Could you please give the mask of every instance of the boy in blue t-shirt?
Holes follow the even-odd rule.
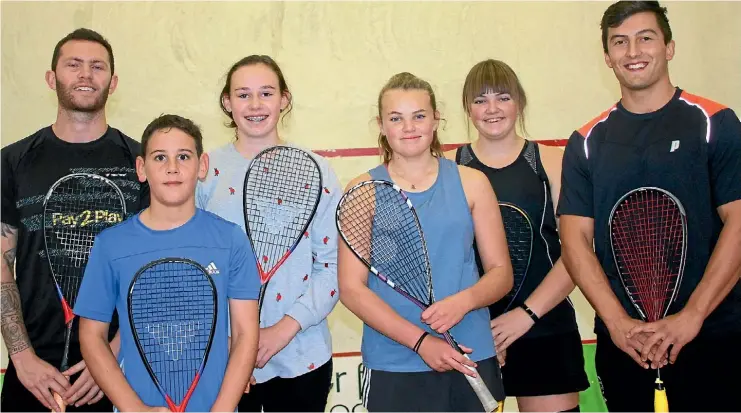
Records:
[[[206,365],[199,382],[187,405],[187,411],[234,411],[250,379],[256,358],[258,339],[257,299],[259,291],[259,282],[254,257],[248,240],[238,226],[195,207],[195,189],[197,180],[205,178],[208,168],[208,156],[203,153],[201,131],[190,120],[174,115],[164,115],[149,123],[142,136],[142,156],[137,158],[137,171],[140,181],[148,181],[151,193],[151,205],[136,216],[102,232],[95,240],[74,310],[80,318],[80,341],[82,354],[95,381],[120,411],[168,410],[166,402],[150,377],[135,344],[128,316],[127,297],[130,284],[137,271],[149,262],[162,258],[186,258],[198,262],[209,272],[217,291],[217,316],[215,334]],[[120,317],[121,348],[117,361],[108,344],[107,333],[114,308]],[[231,334],[231,349],[227,348]]]

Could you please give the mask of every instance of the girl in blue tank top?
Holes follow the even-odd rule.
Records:
[[[444,159],[436,131],[439,120],[434,94],[430,84],[408,73],[401,73],[392,77],[380,92],[378,100],[379,143],[383,154],[383,164],[354,179],[348,186],[370,179],[393,181],[407,193],[418,214],[428,249],[436,302],[424,312],[378,279],[358,260],[344,243],[340,242],[338,253],[338,273],[341,302],[364,322],[361,350],[364,364],[363,402],[368,411],[481,411],[483,407],[463,375],[473,373],[465,366],[475,366],[496,399],[503,400],[503,389],[489,326],[488,306],[503,296],[512,287],[512,271],[496,197],[486,177],[480,172]],[[466,358],[449,345],[440,334],[448,330],[470,357]],[[486,273],[479,278],[474,251],[474,236]]]
[[[562,153],[560,149],[541,146],[518,135],[517,124],[524,134],[524,111],[527,101],[525,92],[514,71],[504,61],[486,60],[472,66],[463,86],[463,107],[478,133],[478,140],[451,153],[458,163],[482,171],[488,178],[500,201],[515,205],[530,217],[533,237],[529,265],[523,281],[514,286],[515,296],[490,307],[491,325],[498,357],[501,363],[506,395],[517,397],[518,411],[572,411],[579,408],[579,392],[590,387],[585,372],[581,341],[573,307],[567,297],[575,287],[560,258],[561,252],[555,213],[559,193]]]

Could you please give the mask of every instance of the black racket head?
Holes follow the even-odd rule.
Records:
[[[500,201],[499,205],[506,236],[513,272],[513,288],[501,299],[491,307],[491,311],[496,316],[509,310],[514,303],[522,287],[528,271],[531,259],[534,238],[533,231],[532,222],[529,216],[525,211],[514,204]]]
[[[356,184],[342,196],[336,211],[336,224],[341,237],[351,250],[370,270],[393,288],[397,287],[407,295],[427,306],[434,302],[431,269],[426,245],[422,229],[412,203],[401,189],[392,183],[382,180],[370,180]]]
[[[320,202],[323,182],[320,168],[315,159],[304,150],[289,146],[274,146],[261,151],[251,163],[245,177],[243,196],[244,200],[244,214],[246,231],[252,245],[260,271],[261,283],[265,284],[282,262],[296,247],[306,232]]]
[[[126,207],[124,197],[117,185],[107,178],[98,175],[85,173],[73,173],[65,176],[56,181],[48,191],[44,199],[43,221],[45,253],[61,299],[70,308],[74,308],[78,292],[95,238],[103,230],[119,223],[126,217]]]
[[[217,315],[217,292],[211,277],[201,265],[194,261],[181,258],[164,258],[147,264],[139,270],[131,282],[128,295],[129,321],[138,350],[146,367],[156,386],[176,404],[181,404],[195,379],[196,375],[200,376],[206,364],[215,332]]]
[[[680,201],[672,194],[664,189],[653,187],[643,187],[629,191],[618,200],[610,213],[609,221],[609,229],[612,251],[619,277],[631,301],[644,321],[655,321],[666,316],[670,306],[676,297],[682,277],[686,258],[687,240],[687,224],[685,211]]]

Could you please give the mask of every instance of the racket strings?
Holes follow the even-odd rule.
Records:
[[[532,248],[533,235],[532,228],[529,220],[524,214],[514,207],[507,205],[500,205],[500,209],[504,226],[513,272],[514,284],[512,289],[507,293],[506,297],[510,300],[514,299],[525,279],[529,266]]]
[[[396,285],[408,294],[426,305],[431,305],[433,301],[431,276],[421,232],[412,211],[401,194],[390,186],[383,184],[369,184],[357,188],[346,198],[341,207],[339,219],[343,235],[351,248],[365,261],[377,270],[383,277],[387,277]]]
[[[63,296],[70,308],[74,307],[87,261],[96,236],[104,229],[117,223],[123,219],[125,207],[119,191],[106,181],[89,176],[82,177],[70,177],[56,186],[46,203],[44,211],[46,251],[52,272]]]
[[[149,268],[140,275],[132,289],[130,301],[130,316],[142,351],[157,380],[177,405],[182,401],[189,388],[205,357],[215,319],[216,304],[214,298],[212,285],[201,270],[191,264],[179,262],[165,262]]]
[[[649,191],[638,191],[631,195],[616,209],[613,220],[613,240],[617,264],[628,292],[636,303],[642,308],[647,321],[654,321],[663,317],[674,294],[683,260],[684,232],[681,212],[675,202],[666,194]]]
[[[305,152],[292,148],[276,148],[275,151],[255,159],[250,167],[250,175],[245,184],[245,214],[256,255],[263,271],[268,272],[278,264],[280,260],[302,235],[307,224],[311,219],[316,201],[322,189],[320,172],[313,160]]]

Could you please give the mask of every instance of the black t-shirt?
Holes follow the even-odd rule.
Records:
[[[488,178],[496,194],[498,201],[514,204],[526,213],[532,225],[533,237],[530,265],[521,287],[510,309],[522,305],[544,279],[561,255],[561,249],[552,201],[550,184],[541,161],[538,146],[535,142],[526,141],[520,154],[513,163],[502,168],[491,168],[480,161],[471,148],[470,144],[459,148],[456,154],[456,161],[460,164],[482,171]],[[523,337],[532,338],[574,331],[578,329],[572,304],[568,297],[542,317]],[[492,319],[502,314],[505,305],[501,301],[489,307]],[[477,249],[476,260],[480,274],[484,273]]]
[[[647,186],[663,188],[676,196],[686,209],[688,235],[686,264],[677,297],[667,313],[672,315],[682,309],[701,280],[722,228],[722,223],[716,207],[741,199],[741,122],[732,110],[712,101],[687,93],[678,88],[672,100],[662,108],[652,113],[636,114],[629,112],[619,103],[572,134],[566,147],[563,164],[562,187],[558,210],[559,215],[573,215],[594,218],[595,252],[608,278],[613,291],[631,316],[641,318],[629,300],[618,276],[611,250],[608,223],[611,210],[620,197],[631,189]],[[700,334],[712,334],[741,331],[741,282],[738,282],[726,298],[705,321]],[[597,332],[608,332],[598,316],[594,326]]]
[[[59,139],[50,127],[45,127],[32,135],[1,149],[2,167],[2,223],[18,228],[16,254],[16,282],[19,289],[24,320],[32,346],[39,357],[57,367],[61,362],[64,340],[65,323],[60,301],[56,292],[44,248],[44,233],[42,229],[43,201],[45,195],[54,182],[66,174],[83,172],[97,174],[111,179],[123,192],[126,203],[127,216],[132,216],[149,204],[149,187],[138,182],[135,170],[135,160],[140,151],[140,144],[116,129],[110,127],[102,137],[91,142],[72,144]],[[69,357],[69,366],[81,360],[79,349],[78,332],[79,320],[75,319],[73,326]],[[111,339],[119,326],[115,316],[110,327]]]

